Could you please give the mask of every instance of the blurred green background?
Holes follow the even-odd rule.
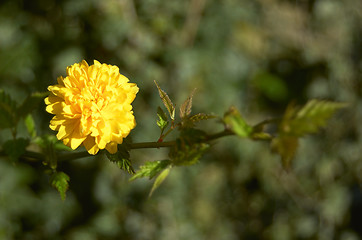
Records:
[[[362,239],[362,12],[362,2],[358,0],[192,0],[185,1],[137,0],[31,0],[3,0],[0,5],[0,87],[20,103],[32,92],[45,91],[48,85],[55,84],[58,76],[65,75],[65,67],[84,59],[91,63],[96,59],[102,62],[119,66],[120,72],[139,85],[140,91],[133,105],[138,126],[131,133],[134,142],[157,140],[156,109],[161,103],[152,80],[157,80],[160,85],[179,106],[193,89],[197,88],[194,100],[194,110],[221,116],[232,105],[238,107],[250,124],[280,115],[291,100],[301,104],[312,98],[349,102],[351,107],[339,112],[321,133],[302,139],[298,153],[290,172],[283,172],[278,156],[271,154],[267,144],[232,137],[219,140],[198,165],[173,169],[169,177],[150,199],[146,198],[153,183],[146,179],[128,183],[129,176],[103,157],[79,159],[58,166],[72,178],[66,201],[62,202],[57,192],[49,186],[49,177],[40,171],[41,166],[23,163],[13,164],[3,156],[0,161],[0,239],[68,239],[72,240],[115,239],[206,239],[210,240],[261,239],[336,239],[351,240]],[[132,158],[136,165],[147,160],[160,160],[168,157],[165,150],[151,149],[131,151]],[[42,105],[34,114],[39,134],[53,134],[48,127],[49,116]],[[201,127],[209,131],[222,130],[222,125],[216,121]],[[5,130],[0,133],[0,145],[11,135]],[[20,126],[19,136],[27,136],[24,126]]]

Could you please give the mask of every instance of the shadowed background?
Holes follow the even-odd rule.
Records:
[[[186,1],[136,0],[68,0],[64,1],[44,0],[23,1],[11,0],[0,3],[0,86],[20,104],[31,92],[46,91],[47,86],[55,84],[57,76],[64,75],[66,67],[84,59],[91,65],[94,59],[104,63],[117,65],[122,73],[139,86],[140,90],[133,105],[138,126],[131,133],[134,142],[157,140],[159,133],[156,124],[156,107],[162,104],[153,83],[155,79],[179,107],[195,87],[194,110],[221,116],[232,104],[239,109],[250,124],[281,115],[290,100],[303,105],[310,98],[328,99],[350,103],[350,107],[339,112],[319,134],[303,138],[290,173],[282,171],[278,156],[271,154],[267,144],[233,137],[219,140],[197,165],[185,168],[176,168],[151,198],[147,198],[152,182],[146,179],[128,183],[129,176],[103,157],[91,157],[60,164],[59,168],[69,174],[71,180],[66,202],[61,202],[58,192],[49,186],[47,175],[39,172],[40,165],[13,164],[5,158],[0,158],[0,239],[216,239],[327,239],[362,240],[362,158],[362,73],[362,2],[358,0],[257,0],[190,0]],[[148,150],[132,150],[131,156],[136,165],[147,160],[161,160],[167,158],[167,150],[152,149]],[[44,103],[34,114],[38,134],[53,134],[48,126],[51,116],[44,111]],[[217,120],[199,127],[211,132],[223,129]],[[5,130],[0,132],[0,145],[11,135]],[[26,136],[25,126],[19,126],[19,136]]]

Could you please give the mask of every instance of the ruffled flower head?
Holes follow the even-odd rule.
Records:
[[[44,100],[47,105],[46,111],[55,115],[50,122],[50,129],[58,131],[57,138],[63,141],[64,144],[74,149],[83,144],[90,154],[95,154],[101,149],[106,149],[111,153],[117,152],[117,144],[121,144],[125,138],[136,125],[131,105],[139,89],[135,83],[130,83],[126,77],[120,74],[117,66],[102,64],[95,60],[93,65],[89,66],[84,59],[81,63],[77,63],[71,66],[67,67],[67,76],[57,78],[58,84],[49,86],[50,95]]]

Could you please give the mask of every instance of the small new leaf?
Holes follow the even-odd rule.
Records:
[[[157,176],[157,177],[154,182],[151,190],[149,194],[149,197],[151,197],[153,193],[161,184],[167,177],[169,175],[170,171],[171,168],[169,167],[165,169]]]
[[[248,125],[239,112],[236,108],[232,107],[225,113],[223,120],[225,124],[227,129],[231,130],[234,133],[240,137],[244,138],[246,137],[250,137],[253,131],[253,128],[249,125]]]
[[[132,181],[138,178],[146,177],[150,177],[148,178],[151,179],[167,167],[171,165],[171,161],[169,160],[163,160],[161,161],[146,161],[144,165],[140,166],[140,168],[130,179],[130,181]]]
[[[15,127],[17,125],[17,121],[16,110],[17,110],[16,103],[15,101],[11,99],[12,98],[1,89],[0,90],[0,129],[9,128]]]
[[[118,150],[115,154],[111,154],[107,151],[106,150],[106,155],[108,159],[112,162],[116,163],[119,168],[123,170],[128,172],[130,174],[134,174],[135,172],[135,171],[132,166],[130,159],[130,155],[128,149],[122,144],[123,145],[118,145]]]
[[[279,133],[281,134],[295,136],[303,136],[307,134],[316,133],[320,128],[325,126],[329,118],[338,110],[347,106],[347,104],[321,100],[314,100],[316,99],[310,101],[300,109],[297,108],[292,105],[288,107],[285,113],[282,121],[279,127]]]
[[[164,130],[165,130],[169,123],[167,117],[165,113],[162,109],[163,108],[158,107],[157,111],[157,115],[159,119],[157,120],[157,124],[159,127],[161,131],[161,135],[162,135]]]
[[[61,172],[57,172],[53,173],[50,179],[50,182],[51,184],[60,194],[62,201],[64,201],[66,197],[66,191],[68,190],[69,186],[69,181],[70,179],[68,175],[63,172],[59,171]]]
[[[191,113],[192,105],[192,101],[194,92],[194,90],[191,94],[185,101],[181,106],[180,109],[180,115],[181,119],[182,119],[190,115]]]
[[[154,82],[159,92],[160,97],[164,104],[170,115],[170,117],[173,121],[175,118],[175,108],[171,100],[165,91],[162,90],[159,86],[155,80]]]

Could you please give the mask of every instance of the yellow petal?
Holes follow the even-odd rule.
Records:
[[[75,124],[68,124],[66,125],[60,125],[59,130],[57,136],[58,139],[60,140],[64,138],[69,136],[69,135],[73,133],[75,126],[76,128]]]
[[[73,150],[79,147],[79,145],[81,145],[86,138],[86,136],[82,136],[78,133],[76,132],[78,131],[74,131],[72,135],[70,136],[69,137],[69,145]]]
[[[65,106],[64,102],[56,102],[56,103],[49,105],[46,107],[46,111],[53,114],[60,114],[62,112],[63,108],[64,104]]]
[[[99,149],[96,143],[95,144],[95,140],[94,137],[89,136],[84,140],[83,144],[88,152],[93,155],[95,155],[99,150]]]
[[[114,154],[116,153],[118,149],[117,148],[117,143],[113,142],[111,142],[106,145],[106,149],[109,153]]]

